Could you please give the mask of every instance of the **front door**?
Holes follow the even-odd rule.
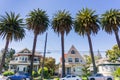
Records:
[[[67,70],[67,74],[71,74],[71,67],[68,67]]]

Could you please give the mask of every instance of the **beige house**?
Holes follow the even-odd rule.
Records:
[[[86,64],[84,59],[73,45],[72,46],[68,52],[69,53],[65,54],[65,74],[69,74],[82,75],[83,71],[82,73],[83,64],[84,66]],[[62,58],[61,58],[59,70],[59,74],[63,73],[62,72]]]
[[[101,73],[106,76],[110,76],[113,75],[113,72],[116,71],[117,68],[120,67],[120,62],[118,61],[119,62],[114,62],[114,63],[109,61],[107,58],[102,58],[104,59],[101,59],[97,61],[96,60],[96,64],[98,68],[98,73]]]
[[[29,72],[30,70],[29,71],[30,67],[31,61],[32,52],[26,48],[21,51],[15,54],[14,55],[14,60],[11,60],[9,64],[9,70],[16,71],[20,71]],[[33,63],[34,61],[33,65],[33,69],[37,71],[39,68],[40,62],[41,54],[36,52],[34,56],[34,60]]]

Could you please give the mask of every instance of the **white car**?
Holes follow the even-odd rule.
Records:
[[[66,77],[59,79],[62,80],[82,80],[79,76],[71,75],[67,75]]]
[[[88,80],[114,80],[112,76],[103,76],[103,74],[97,73],[98,74],[94,74],[93,76],[88,77]]]

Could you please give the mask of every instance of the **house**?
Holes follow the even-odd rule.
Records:
[[[9,66],[9,70],[16,71],[20,71],[29,72],[30,70],[29,71],[30,67],[31,61],[32,52],[26,48],[21,51],[13,55],[14,59],[10,61]],[[39,69],[40,63],[41,54],[36,52],[35,52],[33,64],[33,70],[37,70],[36,71]]]
[[[83,71],[82,73],[83,64],[84,66],[86,64],[84,59],[73,45],[72,46],[68,52],[68,53],[64,55],[65,57],[65,74],[69,74],[82,75]],[[59,70],[59,74],[63,73],[62,72],[62,58],[61,58]]]
[[[113,75],[113,73],[119,66],[120,68],[120,62],[119,61],[115,62],[111,62],[106,58],[101,58],[103,59],[98,59],[100,60],[96,61],[96,64],[98,68],[98,73],[102,73],[103,75],[108,76]]]

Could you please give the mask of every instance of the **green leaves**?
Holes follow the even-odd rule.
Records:
[[[59,10],[54,16],[51,24],[52,24],[52,26],[53,30],[59,34],[59,33],[64,32],[62,33],[66,32],[66,34],[68,34],[72,28],[72,22],[73,24],[72,18],[69,12],[64,10],[63,11]]]
[[[10,40],[8,41],[12,41],[12,39],[16,40],[14,41],[21,40],[25,37],[25,31],[22,26],[23,26],[23,20],[24,19],[20,18],[20,14],[15,15],[15,13],[14,12],[10,12],[10,13],[5,12],[6,15],[5,16],[1,16],[0,21],[0,34],[3,39],[5,38]]]
[[[101,21],[102,25],[102,29],[106,31],[106,32],[110,34],[114,31],[118,31],[120,26],[120,11],[117,9],[111,9],[107,11],[103,14],[102,14],[101,18],[102,16]]]
[[[110,61],[116,62],[117,60],[120,56],[120,51],[117,45],[113,46],[114,47],[110,50],[107,50],[106,53],[106,57],[108,57]]]
[[[82,10],[78,11],[78,14],[77,12],[74,24],[75,28],[74,26],[75,30],[75,32],[77,32],[79,34],[84,36],[85,35],[86,35],[87,33],[92,34],[90,33],[97,34],[97,32],[98,32],[100,28],[99,27],[100,22],[98,16],[99,15],[95,15],[95,11],[92,10],[87,8],[85,9],[83,8]]]
[[[46,11],[41,10],[38,8],[39,9],[35,9],[28,14],[28,18],[26,19],[27,25],[29,30],[33,30],[34,32],[34,34],[41,34],[47,30],[48,28],[49,23],[49,19],[46,13]]]

